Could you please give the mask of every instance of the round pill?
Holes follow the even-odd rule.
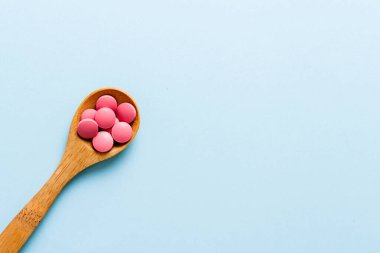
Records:
[[[111,128],[105,129],[105,131],[109,132],[111,135],[112,130],[112,126]],[[115,121],[114,125],[120,121],[116,118],[115,117]]]
[[[93,119],[93,121],[95,116],[96,110],[94,109],[87,109],[84,111],[83,112],[81,116],[81,120],[86,119]]]
[[[85,139],[90,139],[96,136],[98,132],[98,124],[92,119],[84,119],[80,121],[78,125],[77,130],[78,135]]]
[[[121,103],[117,108],[116,112],[117,118],[121,121],[128,123],[130,123],[135,119],[136,115],[136,110],[132,104],[128,103]]]
[[[96,105],[96,109],[98,110],[105,107],[108,108],[112,109],[112,110],[116,111],[117,107],[117,102],[115,98],[109,95],[103,95],[97,100]]]
[[[115,141],[119,143],[124,143],[130,140],[132,136],[132,129],[130,125],[128,123],[124,122],[119,122],[114,125],[112,129],[112,136]]]
[[[107,152],[112,149],[113,145],[113,139],[110,133],[109,133],[105,131],[101,131],[93,138],[92,142],[93,146],[97,152]]]
[[[100,128],[105,129],[111,128],[114,125],[116,117],[114,112],[113,110],[109,108],[104,107],[98,110],[97,111],[95,115],[95,120],[98,124]]]

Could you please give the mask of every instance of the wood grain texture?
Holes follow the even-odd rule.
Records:
[[[86,97],[79,106],[72,120],[65,151],[61,160],[57,168],[51,177],[39,191],[25,206],[7,226],[0,236],[0,253],[11,253],[19,251],[39,224],[56,198],[69,181],[82,171],[92,165],[117,155],[129,145],[136,135],[140,124],[140,114],[136,103],[127,93],[115,88],[104,88],[95,91]],[[103,95],[110,95],[116,98],[118,103],[129,102],[136,108],[137,113],[135,121],[131,124],[132,128],[132,137],[130,141],[122,145],[116,144],[108,153],[100,153],[95,151],[92,146],[91,141],[81,139],[77,134],[76,130],[79,122],[81,113],[86,109],[95,107],[96,100]]]

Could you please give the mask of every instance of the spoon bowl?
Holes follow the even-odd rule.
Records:
[[[121,90],[114,88],[102,88],[93,92],[86,97],[79,106],[73,117],[70,127],[66,147],[60,163],[50,178],[39,191],[24,207],[8,225],[0,235],[0,252],[9,253],[18,252],[28,240],[30,236],[38,226],[56,198],[71,179],[75,177],[80,172],[94,164],[110,158],[118,154],[122,151],[129,145],[136,135],[140,124],[140,114],[136,103],[128,94]],[[118,104],[126,102],[130,103],[136,108],[136,119],[131,123],[132,131],[132,137],[127,143],[115,145],[109,152],[103,153],[97,152],[92,146],[91,141],[82,139],[77,133],[77,127],[82,113],[85,109],[94,108],[97,100],[101,95],[111,95],[117,100]]]
[[[63,158],[70,155],[72,159],[78,159],[81,164],[86,165],[84,169],[94,164],[110,158],[118,154],[122,151],[129,145],[136,135],[140,124],[140,116],[138,107],[134,99],[125,92],[116,88],[103,88],[94,91],[86,97],[78,107],[73,117],[70,128],[65,151]],[[97,152],[92,146],[91,141],[83,139],[77,135],[77,127],[80,121],[80,117],[83,111],[89,108],[95,108],[96,101],[103,95],[111,95],[117,100],[118,104],[127,102],[133,105],[136,110],[136,119],[130,124],[132,128],[132,137],[127,143],[121,144],[116,144],[109,152],[103,153]]]

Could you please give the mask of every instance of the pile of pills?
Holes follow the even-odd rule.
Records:
[[[92,140],[92,143],[95,150],[99,152],[107,152],[112,149],[114,142],[121,143],[126,143],[132,138],[132,129],[130,125],[135,119],[136,115],[136,110],[132,104],[128,103],[122,103],[118,105],[116,99],[109,95],[100,96],[96,103],[96,109],[86,109],[81,115],[80,121],[77,127],[77,134],[84,139]]]

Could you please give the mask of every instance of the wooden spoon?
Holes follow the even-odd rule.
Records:
[[[95,91],[85,98],[78,108],[73,118],[70,128],[66,148],[60,163],[51,177],[40,190],[7,226],[0,236],[0,252],[5,253],[11,253],[19,251],[39,224],[56,198],[69,181],[75,177],[80,172],[94,164],[110,158],[118,154],[128,146],[136,135],[139,128],[140,118],[138,107],[134,100],[126,93],[118,89],[112,88],[103,88]],[[93,149],[91,141],[81,139],[77,134],[77,126],[80,120],[80,115],[85,109],[94,108],[97,100],[101,95],[110,95],[116,98],[118,103],[129,102],[136,108],[137,113],[136,118],[131,125],[133,132],[131,140],[123,145],[115,145],[108,153],[101,153],[97,152]]]

